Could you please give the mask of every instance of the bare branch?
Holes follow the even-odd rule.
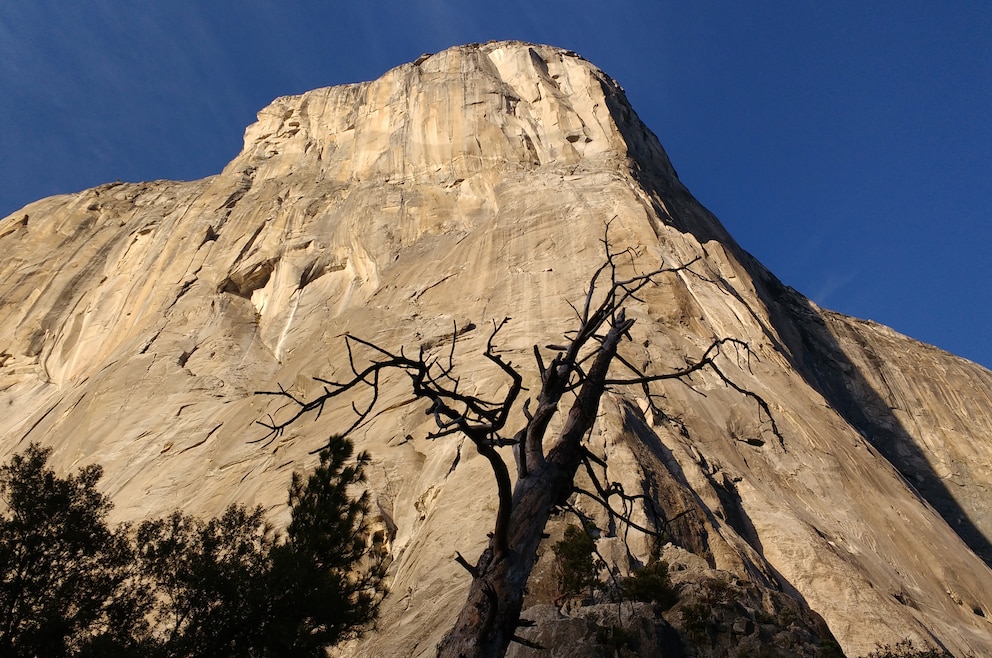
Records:
[[[539,373],[543,382],[546,368],[538,347],[536,344],[533,346],[533,350]]]
[[[625,493],[622,486],[618,483],[612,483],[608,486],[604,486],[590,465],[590,458],[606,469],[606,463],[593,455],[588,449],[584,448],[582,463],[598,495],[589,492],[576,487],[576,492],[581,493],[599,502],[612,518],[617,518],[629,528],[635,529],[655,537],[662,537],[663,533],[645,529],[630,518],[633,503],[638,500],[650,501],[648,497],[643,494],[630,495]],[[618,511],[612,507],[609,499],[614,496],[618,496],[622,501],[624,511]]]
[[[455,553],[455,561],[469,572],[474,578],[478,576],[478,572],[475,566],[470,564],[457,550]]]
[[[731,357],[738,368],[750,372],[752,352],[746,341],[731,337],[715,339],[696,360],[666,372],[644,371],[617,350],[624,339],[631,340],[635,319],[627,317],[627,304],[648,300],[647,290],[666,275],[707,279],[693,269],[700,257],[673,267],[662,262],[652,271],[640,272],[637,267],[638,252],[630,247],[616,252],[609,239],[610,220],[603,235],[604,260],[592,273],[580,303],[568,302],[576,316],[576,325],[564,332],[564,342],[545,344],[556,355],[547,364],[537,344],[532,347],[541,389],[518,406],[524,388],[522,374],[497,344],[497,337],[511,319],[494,320],[482,357],[500,371],[508,383],[506,391],[491,398],[466,392],[457,369],[459,329],[454,322],[450,348],[437,355],[423,344],[415,359],[348,334],[344,336],[350,373],[341,381],[316,378],[323,390],[309,401],[282,387],[257,393],[282,399],[285,404],[259,423],[268,433],[256,441],[270,444],[304,415],[320,416],[326,404],[347,399],[354,418],[345,435],[377,417],[385,372],[407,375],[413,400],[425,400],[435,429],[426,438],[437,439],[457,434],[466,437],[489,463],[496,483],[498,506],[490,544],[473,566],[457,551],[454,559],[473,576],[469,599],[454,629],[439,646],[439,656],[500,656],[512,640],[536,647],[515,635],[526,584],[549,517],[559,507],[569,508],[568,497],[575,492],[594,500],[610,514],[612,531],[620,523],[625,534],[633,530],[658,538],[663,534],[631,520],[638,503],[645,505],[651,524],[668,526],[673,519],[664,519],[647,494],[629,494],[608,478],[606,461],[590,453],[584,444],[595,423],[603,393],[611,387],[639,386],[658,417],[680,422],[665,415],[650,387],[657,382],[676,379],[703,396],[692,384],[693,374],[707,369],[735,392],[756,402],[759,416],[765,415],[784,449],[784,441],[766,400],[728,376],[721,356]],[[512,445],[517,468],[515,487],[499,449]],[[567,414],[545,455],[545,438],[552,419],[560,412]],[[516,409],[526,421],[510,438],[505,426]],[[593,491],[575,486],[575,474],[584,465]],[[571,396],[566,409],[564,396]]]
[[[547,648],[535,642],[523,638],[516,634],[511,636],[511,641],[522,645],[526,647],[540,651],[547,651]]]

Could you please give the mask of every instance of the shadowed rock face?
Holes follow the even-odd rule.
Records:
[[[633,363],[659,371],[685,366],[719,336],[745,339],[755,354],[749,361],[723,358],[724,373],[767,399],[783,437],[781,444],[753,404],[709,373],[653,390],[665,414],[652,413],[640,389],[617,389],[605,397],[590,445],[626,490],[650,493],[670,517],[693,505],[697,512],[673,533],[723,573],[784,592],[820,614],[847,653],[857,655],[904,638],[939,643],[958,654],[992,655],[990,540],[992,536],[992,372],[879,326],[821,310],[777,280],[742,250],[679,181],[656,137],[640,121],[613,80],[573,53],[511,41],[454,48],[397,68],[373,82],[323,89],[274,101],[246,131],[244,149],[219,175],[199,181],[114,184],[36,202],[0,222],[0,458],[38,441],[54,446],[58,468],[103,463],[116,519],[139,519],[178,508],[215,514],[232,501],[264,504],[283,522],[289,473],[315,463],[309,452],[351,422],[349,405],[330,408],[272,443],[250,443],[263,435],[254,421],[282,409],[278,401],[251,393],[283,385],[302,397],[319,390],[310,377],[344,378],[349,371],[340,336],[347,331],[390,348],[449,350],[454,325],[465,390],[497,392],[506,382],[481,360],[490,320],[512,317],[499,345],[517,365],[531,364],[532,344],[559,343],[590,274],[601,262],[605,222],[616,249],[629,248],[641,271],[698,259],[691,274],[664,277],[627,310],[638,321],[623,353]],[[478,555],[491,528],[495,499],[486,463],[455,438],[426,442],[429,419],[398,377],[383,386],[380,413],[355,432],[356,443],[374,457],[369,484],[393,553],[392,592],[382,610],[380,632],[343,650],[349,655],[430,655],[464,600],[469,578],[451,557]],[[634,553],[646,560],[650,542],[635,536]]]

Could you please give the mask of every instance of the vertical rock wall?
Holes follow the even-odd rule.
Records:
[[[615,249],[630,249],[631,267],[641,271],[695,260],[692,271],[664,277],[627,310],[638,321],[624,357],[655,372],[684,367],[721,336],[746,340],[754,355],[726,354],[720,365],[734,381],[768,400],[782,440],[753,403],[709,373],[653,389],[654,407],[639,389],[616,389],[605,402],[590,446],[610,463],[610,475],[630,490],[649,491],[670,514],[691,503],[701,520],[679,531],[721,571],[785,592],[819,613],[852,656],[907,637],[942,644],[957,653],[992,654],[989,490],[990,372],[879,327],[820,310],[781,284],[743,251],[681,184],[654,135],[639,121],[616,82],[573,53],[514,41],[454,48],[389,71],[379,80],[276,99],[246,131],[244,150],[216,177],[185,183],[114,184],[36,202],[0,222],[0,406],[0,458],[38,441],[54,446],[59,469],[102,462],[117,519],[139,519],[178,508],[212,515],[232,501],[264,504],[283,522],[289,473],[313,464],[310,452],[351,421],[347,404],[266,443],[255,420],[283,411],[278,401],[252,393],[282,385],[305,397],[318,389],[311,376],[340,377],[348,369],[341,336],[348,332],[391,348],[448,350],[455,327],[466,390],[499,391],[501,373],[480,363],[491,320],[512,317],[499,346],[519,365],[531,363],[531,347],[561,341],[592,270],[602,262],[605,224]],[[390,534],[392,592],[383,607],[379,633],[345,649],[351,655],[430,655],[462,602],[469,581],[452,554],[477,555],[491,526],[495,504],[488,467],[460,440],[425,441],[429,419],[399,378],[385,383],[380,413],[356,430],[356,442],[374,457],[370,477],[380,521]],[[643,559],[650,545],[643,537],[633,545]]]

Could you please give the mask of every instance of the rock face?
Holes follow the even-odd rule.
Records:
[[[648,492],[668,516],[695,509],[672,526],[677,543],[706,557],[711,568],[786,595],[820,615],[849,656],[904,639],[944,646],[956,654],[992,655],[992,372],[876,325],[824,311],[782,284],[742,249],[681,184],[657,139],[639,120],[615,82],[574,53],[512,41],[454,48],[399,67],[373,82],[323,89],[274,101],[246,131],[244,149],[219,175],[199,181],[114,184],[39,201],[0,221],[0,420],[0,459],[36,440],[54,446],[57,468],[103,463],[117,520],[161,515],[176,507],[212,515],[232,501],[264,504],[283,522],[289,474],[316,461],[309,453],[352,421],[347,403],[303,422],[272,443],[251,443],[265,434],[254,422],[282,409],[276,400],[252,393],[283,385],[303,397],[319,390],[311,376],[344,377],[349,371],[341,336],[348,332],[390,348],[449,350],[454,326],[465,390],[498,391],[500,373],[481,365],[490,320],[512,317],[499,345],[518,365],[532,363],[532,345],[558,342],[575,317],[567,302],[581,302],[590,273],[602,262],[605,224],[617,250],[628,248],[639,271],[696,260],[692,272],[664,277],[627,310],[638,321],[623,354],[633,363],[659,371],[684,367],[718,337],[740,338],[754,351],[750,359],[721,356],[724,373],[767,400],[783,440],[752,402],[708,372],[652,390],[661,415],[636,387],[607,394],[590,445],[626,490]],[[341,650],[348,655],[430,655],[462,604],[470,579],[452,559],[455,549],[472,559],[484,546],[496,505],[486,462],[458,440],[425,441],[430,419],[398,377],[385,384],[378,414],[354,433],[357,445],[373,455],[369,484],[395,559],[379,632]],[[634,554],[646,560],[651,542],[634,537]]]

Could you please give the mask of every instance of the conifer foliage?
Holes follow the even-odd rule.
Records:
[[[282,603],[292,611],[288,614],[299,626],[298,630],[288,634],[297,644],[283,648],[295,655],[324,655],[322,648],[344,639],[355,638],[373,615],[384,590],[383,583],[388,555],[382,542],[370,543],[366,516],[369,509],[368,493],[364,491],[358,499],[349,497],[349,489],[365,480],[363,468],[368,459],[367,453],[360,453],[353,464],[347,465],[352,454],[352,442],[339,437],[332,440],[321,453],[319,466],[308,477],[295,472],[289,491],[291,518],[285,542],[275,548],[273,555],[277,582],[293,584],[292,594]],[[363,565],[362,569],[342,568],[342,565]]]
[[[22,454],[16,455],[0,469],[0,498],[8,510],[0,517],[0,656],[51,656],[94,654],[96,646],[129,644],[126,629],[143,634],[143,613],[147,608],[147,594],[139,584],[134,587],[133,550],[125,526],[111,531],[104,520],[112,503],[95,489],[103,470],[96,465],[83,468],[76,474],[61,479],[45,465],[51,451],[33,444]]]
[[[349,497],[350,490],[364,480],[365,453],[352,460],[352,445],[344,439],[330,441],[312,475],[294,474],[289,493],[292,521],[283,538],[266,523],[262,509],[231,505],[222,516],[206,520],[176,512],[164,518],[111,529],[105,520],[112,503],[95,489],[103,470],[92,465],[62,479],[46,466],[51,450],[34,444],[0,469],[0,658],[27,656],[118,656],[183,657],[324,656],[328,646],[357,635],[373,621],[383,594],[387,553],[382,544],[368,541],[368,496]]]
[[[261,507],[252,510],[232,504],[221,517],[206,520],[176,512],[166,518],[142,523],[137,532],[139,569],[155,593],[154,620],[156,653],[163,656],[240,656],[267,655],[257,650],[265,643],[272,614],[283,612],[277,608],[270,612],[271,553],[276,544],[274,532],[265,524]]]

